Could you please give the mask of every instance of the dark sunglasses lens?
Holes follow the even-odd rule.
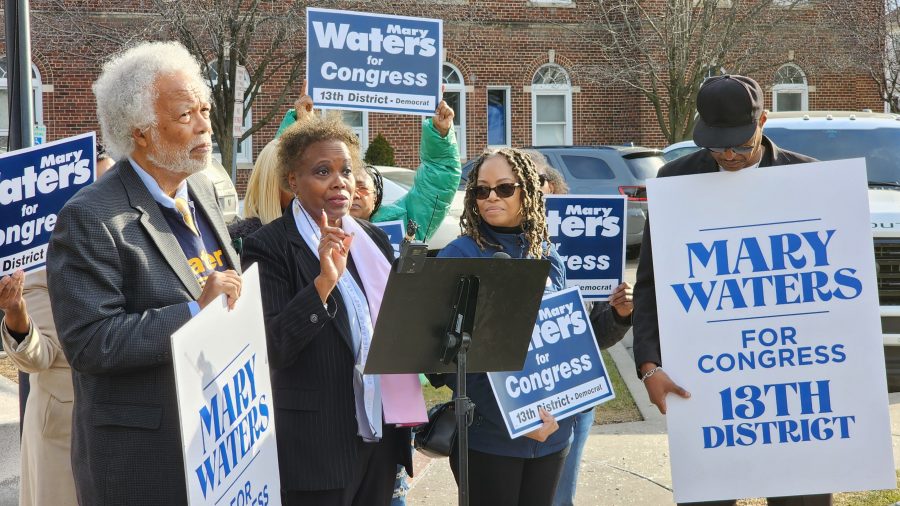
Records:
[[[547,177],[543,174],[539,174],[538,177],[539,182],[540,186],[542,186],[547,183]]]
[[[504,183],[499,185],[495,188],[496,194],[497,192],[498,197],[505,198],[511,197],[514,194],[516,186],[514,183]]]
[[[472,195],[478,200],[483,200],[488,198],[491,192],[491,188],[486,186],[475,186],[471,191]]]

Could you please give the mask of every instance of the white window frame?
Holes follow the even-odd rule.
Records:
[[[781,84],[777,83],[773,84],[772,89],[772,108],[773,112],[779,112],[778,101],[778,94],[797,94],[801,95],[801,111],[809,111],[808,100],[809,90],[808,81],[805,72],[798,65],[791,63],[780,66],[775,73],[776,78],[783,69],[788,68],[792,68],[799,72],[802,77],[804,82],[802,84],[786,83]]]
[[[567,84],[534,84],[534,77],[532,80],[531,92],[532,98],[531,102],[532,108],[531,114],[532,132],[532,145],[538,146],[537,139],[537,122],[536,105],[538,96],[564,96],[565,112],[564,145],[573,145],[573,136],[572,91],[571,78],[568,72],[562,67],[556,64],[545,64],[538,69],[535,73],[535,77],[544,69],[548,67],[555,67],[563,72],[567,80]]]
[[[249,136],[240,143],[240,150],[238,151],[236,163],[253,164],[252,141],[253,135]],[[252,117],[252,108],[245,110],[245,114],[243,124],[243,128],[245,131],[251,128],[253,124]],[[238,71],[243,70],[243,77],[246,84],[249,84],[249,74],[244,67],[239,66]],[[221,154],[214,151],[213,155],[221,164]],[[217,60],[212,60],[209,64],[209,68],[214,69]],[[210,79],[210,85],[214,86],[217,81],[217,77],[215,81]],[[236,74],[236,79],[241,79],[241,76]]]
[[[487,86],[486,97],[490,91],[500,90],[505,92],[505,98],[506,134],[507,143],[500,145],[488,145],[489,148],[511,147],[511,124],[512,120],[511,113],[511,86]],[[489,134],[489,125],[486,120],[487,131]]]
[[[442,63],[442,77],[443,75],[443,66],[450,67],[459,77],[459,83],[444,83],[444,93],[451,92],[457,92],[460,94],[459,107],[460,110],[454,111],[455,115],[460,120],[459,128],[455,130],[461,159],[466,160],[466,129],[466,96],[467,92],[463,75],[461,71],[454,65],[446,61]]]
[[[34,121],[35,125],[43,125],[43,86],[40,72],[36,65],[32,64],[32,93],[34,112]],[[0,125],[0,137],[9,137],[9,132],[8,125]],[[7,76],[0,79],[0,88],[9,90],[9,85]],[[9,72],[8,63],[4,54],[0,59],[6,61],[7,68],[6,71],[8,76]]]
[[[362,126],[360,127],[350,125],[343,121],[343,116],[341,121],[352,130],[356,134],[359,139],[360,144],[361,156],[364,157],[369,145],[369,113],[366,111],[357,111],[362,113]],[[351,112],[353,111],[341,109],[317,109],[320,111],[320,115],[324,117],[329,111],[344,112],[344,111]]]

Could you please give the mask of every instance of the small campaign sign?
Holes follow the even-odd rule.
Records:
[[[598,345],[578,288],[574,287],[545,295],[541,304],[523,370],[516,372],[495,372],[487,374],[510,437],[515,438],[531,432],[542,425],[537,408],[542,407],[558,420],[566,418],[591,407],[609,401],[615,397]]]
[[[670,378],[692,394],[688,399],[669,394],[666,413],[675,501],[682,503],[766,496],[787,496],[896,487],[872,236],[870,227],[865,160],[857,159],[660,178],[647,181],[661,357]],[[804,199],[797,199],[796,188],[803,188]]]
[[[189,505],[281,505],[281,497],[275,433],[273,398],[269,370],[258,269],[255,264],[243,273],[242,293],[233,310],[228,310],[222,297],[220,302],[210,304],[172,335],[171,339]]]
[[[313,8],[307,9],[307,76],[309,93],[317,107],[405,114],[432,115],[437,107],[441,93],[442,20]]]
[[[394,220],[385,222],[373,223],[383,230],[387,235],[390,243],[394,251],[394,257],[397,258],[399,256],[400,246],[405,236],[404,223],[402,220]]]
[[[585,300],[592,301],[605,300],[624,279],[625,255],[626,201],[624,196],[574,195],[547,195],[546,200],[547,223],[550,239],[566,266],[567,285],[580,287]]]
[[[20,269],[26,272],[43,269],[46,263],[46,253],[51,234],[55,227],[58,213],[69,199],[95,179],[95,134],[92,132],[28,148],[0,154],[0,275],[5,275]]]

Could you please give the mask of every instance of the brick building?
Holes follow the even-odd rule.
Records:
[[[474,157],[489,145],[576,144],[636,144],[661,148],[666,144],[649,101],[637,92],[622,85],[596,83],[582,78],[577,69],[597,59],[604,43],[599,35],[590,38],[597,0],[419,0],[434,6],[434,13],[411,8],[404,2],[384,2],[385,12],[445,18],[444,67],[445,97],[457,111],[457,132],[464,159]],[[753,75],[766,89],[767,107],[773,110],[883,110],[876,84],[862,71],[832,71],[821,60],[846,44],[831,32],[824,31],[813,37],[797,37],[795,47],[778,46],[780,52],[761,56]],[[94,118],[95,105],[90,86],[99,72],[99,62],[80,60],[72,50],[60,51],[45,26],[34,21],[50,8],[44,1],[33,0],[32,41],[36,121],[46,125],[49,140],[99,128]],[[380,133],[395,147],[396,164],[414,168],[418,163],[419,117],[347,112],[344,119],[356,129],[364,145]],[[149,11],[111,0],[69,1],[80,6],[88,5],[96,18],[121,24],[142,23]],[[240,146],[239,188],[247,179],[254,155],[272,138],[287,105],[282,105],[272,121]],[[250,117],[261,118],[273,108],[273,95],[286,77],[280,74],[266,83]],[[0,144],[4,144],[6,118],[5,63],[0,66]],[[822,16],[813,1],[792,14],[798,23],[813,23]],[[859,0],[858,7],[878,8],[879,0]],[[359,9],[374,9],[371,1],[356,0]],[[0,56],[5,52],[0,38]]]

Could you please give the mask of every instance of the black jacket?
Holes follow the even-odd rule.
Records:
[[[275,418],[281,485],[285,490],[323,490],[344,488],[354,473],[359,441],[355,411],[353,384],[354,353],[351,348],[351,332],[345,304],[336,288],[329,297],[327,311],[312,282],[320,272],[320,262],[297,230],[292,211],[289,207],[284,215],[245,239],[242,259],[243,265],[259,264],[259,269],[275,410]],[[396,463],[404,465],[412,472],[409,428],[401,429],[385,424],[384,431],[400,431],[402,437],[392,438],[396,443]],[[367,222],[356,220],[389,260],[393,258],[393,250],[384,232]]]
[[[650,222],[648,218],[644,228],[644,233],[639,260],[634,291],[633,335],[634,339],[633,348],[635,363],[639,371],[641,363],[651,362],[661,366],[659,332],[652,255]],[[719,165],[706,149],[701,150],[669,162],[660,169],[657,178],[715,172],[719,171]],[[766,150],[760,162],[761,167],[786,165],[818,161],[810,157],[778,148],[769,138],[763,136],[762,142]]]

